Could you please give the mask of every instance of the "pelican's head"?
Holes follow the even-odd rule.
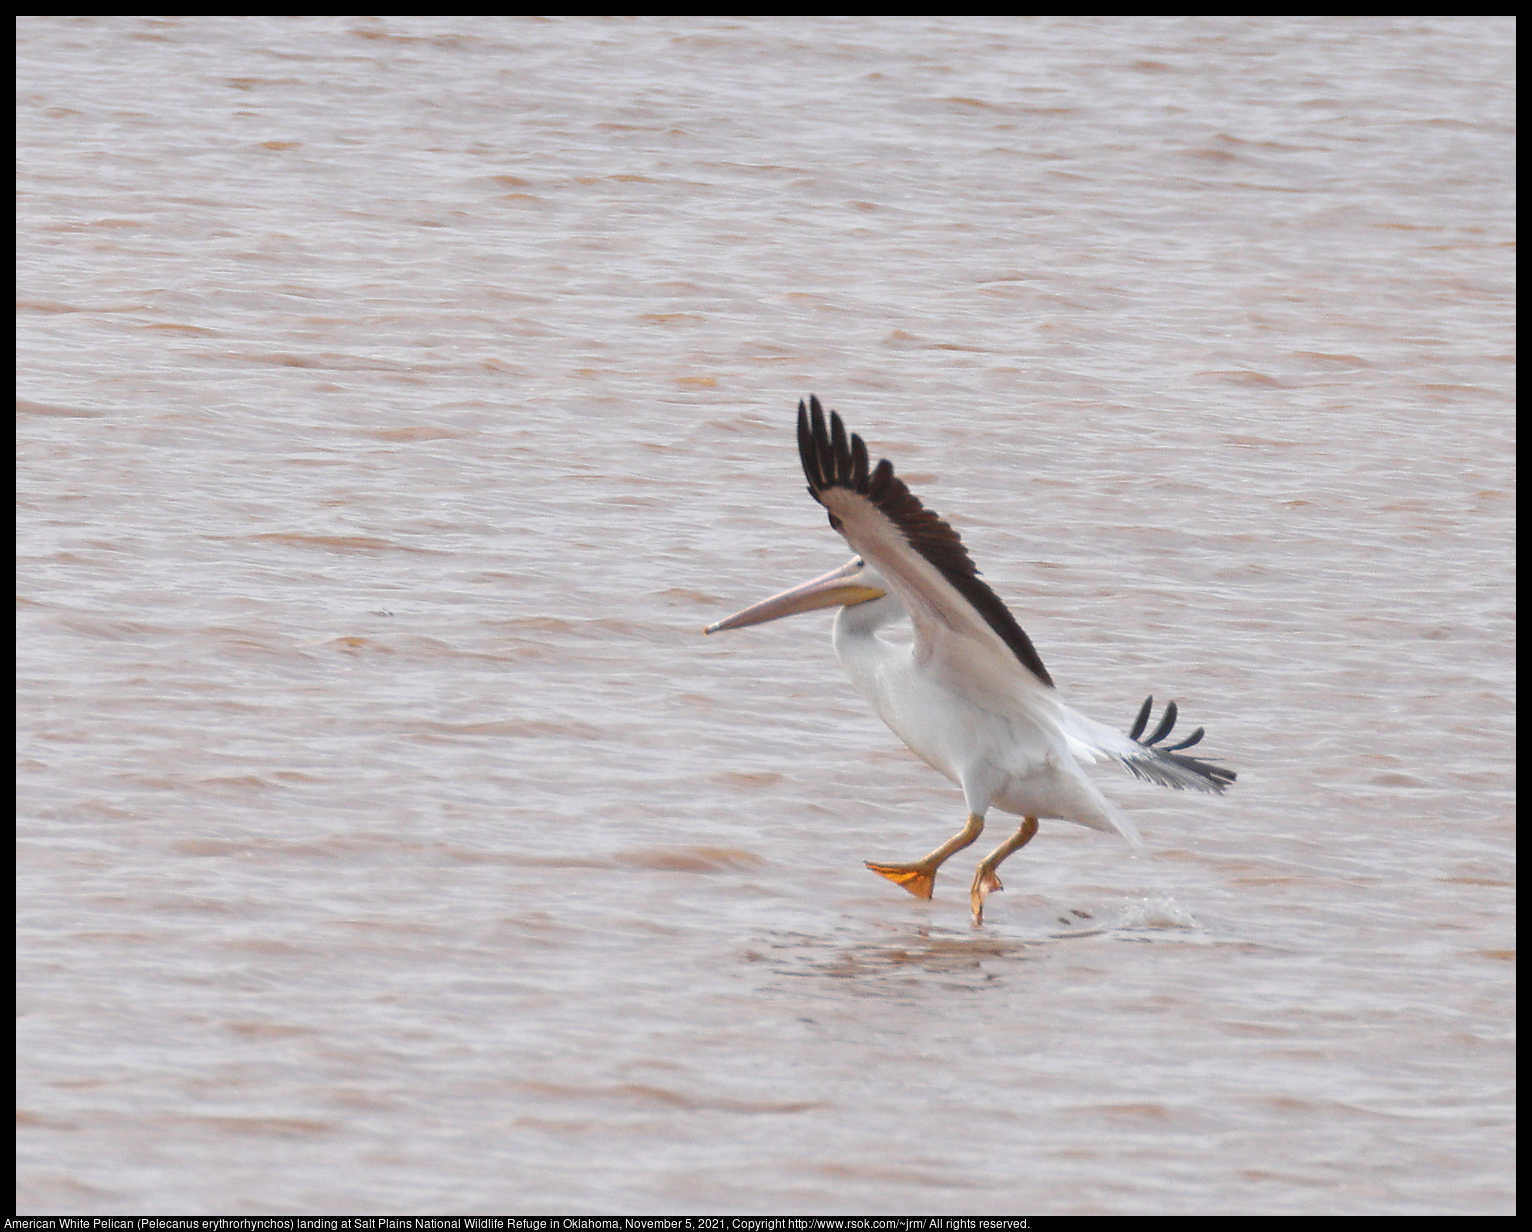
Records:
[[[852,606],[883,598],[888,592],[888,586],[879,574],[859,557],[822,576],[762,601],[703,629],[706,634],[758,624],[795,614],[832,606]]]

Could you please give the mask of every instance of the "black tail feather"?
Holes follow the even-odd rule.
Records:
[[[1164,751],[1170,752],[1192,747],[1201,741],[1205,733],[1205,729],[1199,726],[1185,739],[1176,744],[1167,746]]]
[[[1161,748],[1156,746],[1170,734],[1178,718],[1178,707],[1174,701],[1167,703],[1159,723],[1147,738],[1140,739],[1152,711],[1153,695],[1145,700],[1129,732],[1130,737],[1146,751],[1142,756],[1126,759],[1127,768],[1140,777],[1179,789],[1189,787],[1221,793],[1237,778],[1236,772],[1216,764],[1180,754],[1177,750],[1189,748],[1199,743],[1205,734],[1201,726],[1178,743]]]
[[[1150,736],[1140,742],[1147,746],[1153,746],[1166,737],[1173,728],[1178,716],[1177,704],[1173,700],[1166,705],[1160,722]]]
[[[1151,712],[1153,703],[1153,695],[1149,695],[1145,700],[1128,734],[1131,739],[1137,741],[1144,729]]]

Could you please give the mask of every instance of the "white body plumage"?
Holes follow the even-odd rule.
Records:
[[[1066,820],[1140,842],[1136,830],[1084,775],[1077,758],[1082,753],[1091,761],[1111,754],[1066,735],[1065,724],[1082,730],[1095,724],[1071,711],[1041,686],[1019,694],[1002,689],[973,687],[976,677],[948,661],[921,663],[918,644],[892,642],[877,634],[906,615],[892,592],[880,599],[841,608],[834,623],[833,644],[838,659],[854,686],[891,730],[919,757],[963,789],[969,812],[982,818],[992,806],[1016,815]],[[878,586],[882,579],[864,568],[863,578]],[[1110,728],[1110,736],[1125,739]]]

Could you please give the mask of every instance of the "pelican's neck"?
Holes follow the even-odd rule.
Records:
[[[897,705],[897,691],[894,686],[902,666],[909,663],[913,648],[907,643],[897,643],[878,636],[878,631],[906,616],[904,606],[890,593],[882,598],[841,608],[834,623],[833,642],[836,656],[854,687],[894,731],[909,743],[907,727]]]
[[[834,640],[838,646],[843,639],[862,639],[872,637],[877,630],[897,621],[905,616],[905,610],[897,598],[889,592],[881,598],[857,604],[842,607],[837,614],[834,626]]]
[[[837,658],[859,692],[871,701],[881,715],[885,710],[878,683],[881,674],[893,660],[909,654],[908,645],[897,645],[877,636],[879,630],[903,618],[906,614],[902,604],[890,593],[879,599],[840,608],[834,624],[833,643]]]

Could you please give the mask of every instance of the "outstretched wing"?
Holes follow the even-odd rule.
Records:
[[[798,434],[800,453],[811,495],[828,510],[830,523],[865,561],[883,575],[912,618],[919,658],[949,658],[955,670],[971,672],[977,661],[1038,688],[1052,689],[1053,682],[1032,643],[1000,599],[981,578],[955,530],[913,495],[885,458],[870,470],[866,445],[858,435],[847,433],[839,415],[832,411],[827,419],[816,396],[807,407],[798,403]]]

